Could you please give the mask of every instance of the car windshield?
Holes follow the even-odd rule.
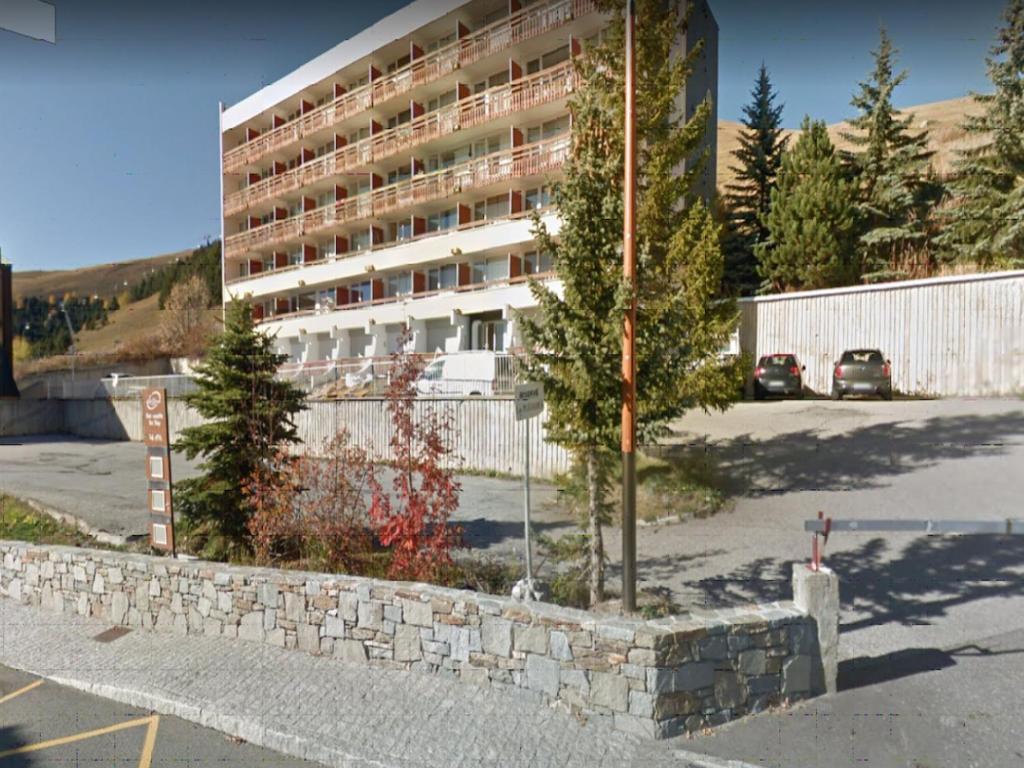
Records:
[[[765,367],[771,366],[792,367],[796,365],[796,361],[794,355],[771,355],[761,357],[760,366]]]
[[[864,350],[860,351],[848,351],[843,354],[841,361],[842,364],[861,363],[881,364],[885,361],[882,355],[878,350]]]

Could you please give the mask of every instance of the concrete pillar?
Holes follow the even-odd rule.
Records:
[[[330,354],[331,358],[337,360],[351,357],[350,335],[348,330],[339,328],[333,328],[330,332],[330,337],[333,342]]]
[[[470,318],[460,314],[452,313],[451,322],[456,328],[456,351],[465,351],[471,349],[471,323]]]
[[[367,352],[367,356],[378,357],[386,356],[390,353],[387,347],[387,334],[386,327],[380,324],[375,323],[366,327],[366,333],[371,336],[372,341],[370,348]]]
[[[795,606],[816,621],[823,680],[817,675],[812,675],[812,694],[833,693],[837,691],[839,627],[839,579],[833,570],[823,566],[815,572],[805,563],[795,563],[793,567],[793,589]]]
[[[407,351],[414,353],[421,354],[427,352],[427,336],[426,321],[421,319],[409,319],[408,326],[411,333]]]

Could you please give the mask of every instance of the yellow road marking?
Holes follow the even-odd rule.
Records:
[[[139,762],[138,768],[150,768],[153,752],[155,747],[159,720],[159,716],[153,715],[148,727]]]
[[[27,685],[20,689],[19,689],[0,698],[0,704],[6,703],[6,702],[43,684],[44,680],[40,679]]]
[[[139,764],[139,768],[147,768],[152,752],[151,740],[155,743],[156,730],[155,726],[159,719],[158,715],[152,715],[81,733],[49,740],[0,752],[0,760],[15,755],[28,753],[76,742],[143,725],[149,726],[143,750],[142,759]]]

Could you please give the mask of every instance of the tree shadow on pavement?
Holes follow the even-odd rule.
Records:
[[[1,726],[0,731],[0,754],[15,749],[23,747],[32,743],[32,739],[18,726]],[[37,765],[37,761],[33,759],[33,753],[24,753],[0,757],[0,764],[5,768],[31,768]]]
[[[997,658],[1002,656],[1024,654],[1024,648],[994,649],[972,644],[946,650],[931,648],[915,648],[905,649],[875,657],[859,657],[840,662],[838,673],[838,690],[846,690],[873,685],[923,673],[942,670],[956,665],[959,657]]]
[[[924,537],[913,539],[900,551],[893,550],[883,538],[873,538],[852,549],[845,549],[825,557],[825,563],[839,574],[842,610],[849,617],[841,626],[841,631],[846,632],[892,623],[903,625],[928,624],[945,615],[952,608],[978,600],[1024,594],[1024,536],[966,535],[945,537]],[[759,558],[719,577],[702,579],[684,586],[704,595],[706,604],[717,607],[791,599],[790,579],[794,560]]]
[[[696,441],[675,447],[678,452],[705,452],[717,458],[722,475],[727,478],[728,492],[752,497],[806,490],[854,490],[883,487],[886,479],[927,468],[941,461],[1005,454],[1007,442],[1024,443],[1024,415],[1023,411],[982,416],[934,417],[920,422],[875,424],[835,434],[808,429],[779,434],[769,439],[755,439],[748,434],[721,441]],[[834,413],[822,407],[822,419],[835,418]]]

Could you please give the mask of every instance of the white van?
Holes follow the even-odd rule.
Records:
[[[512,356],[491,351],[471,351],[440,355],[428,364],[416,382],[417,392],[422,395],[459,395],[490,396],[511,392],[514,382],[514,360]]]

